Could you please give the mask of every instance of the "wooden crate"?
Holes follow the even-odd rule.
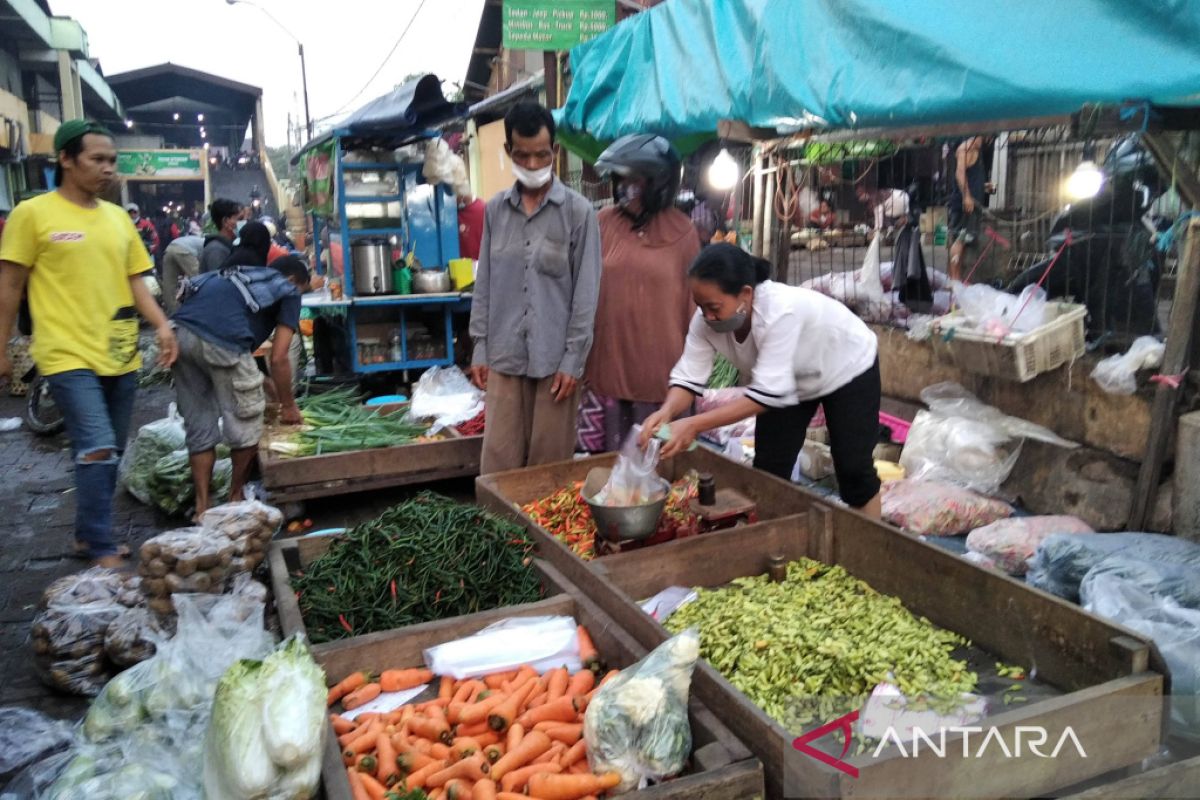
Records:
[[[962,745],[948,744],[946,758],[903,758],[894,746],[874,760],[869,753],[847,760],[860,770],[857,780],[791,749],[793,734],[771,719],[705,661],[697,666],[693,686],[698,698],[721,713],[722,720],[763,761],[769,797],[837,797],[1036,797],[1143,759],[1157,750],[1167,720],[1161,703],[1168,672],[1154,645],[1073,605],[854,513],[815,504],[806,518],[786,518],[758,526],[671,542],[647,551],[624,553],[600,560],[590,569],[569,570],[566,574],[641,643],[651,648],[670,636],[662,626],[643,612],[637,603],[672,585],[718,587],[738,577],[765,573],[769,557],[809,557],[840,566],[881,592],[901,598],[907,608],[944,628],[967,636],[976,647],[1007,663],[1036,667],[1039,678],[1061,694],[1002,709],[986,720],[1011,742],[1018,726],[1043,725],[1060,733],[1069,724],[1084,744],[1089,758],[1081,760],[1074,750],[1064,750],[1056,760],[1006,759],[994,746],[981,758],[962,758]],[[1126,713],[1104,713],[1121,704]]]
[[[476,479],[476,499],[479,504],[496,514],[514,519],[526,527],[537,546],[539,555],[570,574],[584,562],[521,510],[522,506],[547,496],[573,482],[583,480],[594,467],[611,467],[617,458],[614,453],[483,476]],[[661,462],[658,473],[673,482],[690,470],[714,475],[718,488],[736,489],[755,501],[760,522],[805,513],[817,496],[766,473],[734,462],[708,449],[702,447]],[[656,552],[660,544],[646,549]]]
[[[291,581],[292,573],[305,568],[326,552],[339,535],[307,537],[272,541],[268,555],[268,564],[273,594],[283,636],[299,632],[307,633],[301,611]],[[546,562],[535,558],[532,566],[538,572],[544,596],[560,595],[572,588],[558,570],[548,569]],[[312,645],[315,654],[333,646],[334,642]]]
[[[1027,333],[1010,333],[1001,339],[961,327],[961,314],[955,312],[935,320],[932,327],[932,342],[935,353],[962,369],[975,373],[1020,382],[1027,382],[1037,375],[1057,368],[1082,356],[1085,350],[1084,323],[1087,313],[1086,306],[1066,303],[1051,303],[1047,308],[1048,322]]]
[[[442,440],[324,455],[288,458],[270,451],[265,438],[259,449],[263,487],[269,492],[269,501],[279,504],[321,497],[478,475],[482,448],[482,436],[463,436],[451,429]]]
[[[595,603],[576,592],[564,592],[542,601],[340,641],[314,651],[315,658],[325,670],[329,683],[337,681],[358,670],[422,666],[424,648],[468,636],[504,618],[549,615],[568,615],[587,626],[602,657],[610,667],[627,667],[643,657],[648,650],[619,628]],[[693,698],[688,706],[693,738],[692,765],[682,776],[654,787],[621,796],[647,800],[739,800],[763,795],[762,766],[704,704]],[[326,800],[351,800],[350,788],[345,776],[345,768],[334,736],[328,732],[321,780]],[[542,565],[551,582],[560,583],[565,580],[550,564]]]

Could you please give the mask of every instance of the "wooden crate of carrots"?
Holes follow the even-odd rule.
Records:
[[[560,668],[539,675],[526,665],[513,672],[457,681],[434,675],[420,666],[425,648],[474,634],[496,621],[501,612],[488,612],[332,643],[314,654],[330,681],[330,735],[324,762],[323,787],[328,800],[519,800],[581,800],[604,797],[616,778],[590,772],[581,723],[589,700],[607,677],[636,662],[647,653],[589,600],[571,591],[538,602],[501,610],[503,617],[569,615],[581,626],[584,669],[572,675]],[[661,784],[622,795],[643,800],[728,800],[763,796],[762,766],[707,708],[694,699],[688,704],[694,747],[684,774]],[[350,722],[339,714],[375,699],[381,693],[427,684],[428,688],[408,704],[385,714],[363,714]]]

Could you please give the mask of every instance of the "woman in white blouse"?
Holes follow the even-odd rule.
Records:
[[[721,353],[739,369],[746,396],[731,404],[672,423],[664,458],[686,449],[701,432],[757,415],[754,467],[789,480],[817,405],[824,407],[839,490],[844,502],[876,518],[880,517],[879,482],[872,455],[879,432],[880,386],[876,336],[843,304],[816,292],[769,281],[770,264],[732,245],[720,244],[705,248],[689,269],[690,288],[698,309],[691,322],[683,355],[670,374],[670,391],[662,407],[644,422],[643,439],[690,408],[694,398],[704,392],[716,353]]]

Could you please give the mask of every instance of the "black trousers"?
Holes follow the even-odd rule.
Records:
[[[841,497],[850,507],[861,508],[877,494],[881,485],[874,464],[873,451],[878,441],[881,388],[879,366],[877,359],[873,366],[842,387],[825,396],[780,409],[771,409],[758,416],[756,424],[754,467],[789,481],[808,428],[819,404],[824,406],[834,467]]]

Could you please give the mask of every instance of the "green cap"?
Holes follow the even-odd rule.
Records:
[[[56,153],[60,152],[71,142],[89,133],[102,134],[111,137],[111,132],[101,124],[88,120],[76,119],[64,122],[58,128],[54,136],[54,148]]]

